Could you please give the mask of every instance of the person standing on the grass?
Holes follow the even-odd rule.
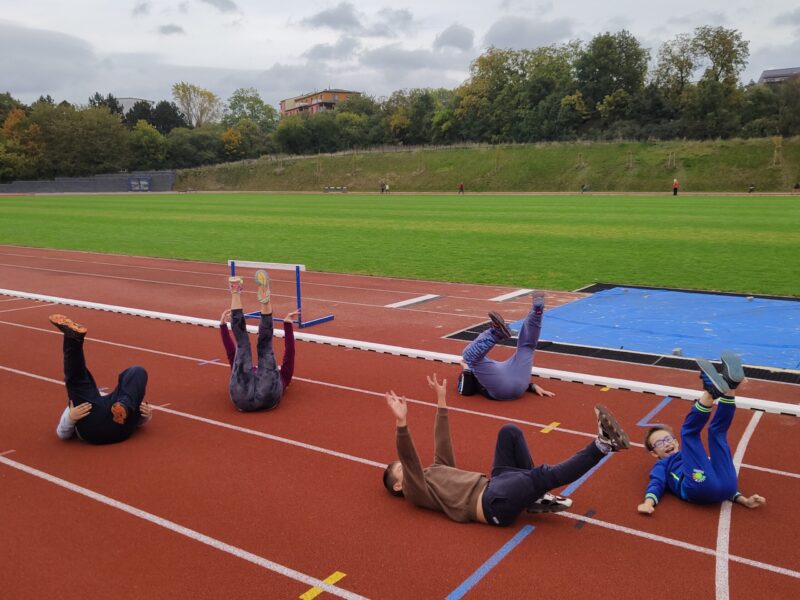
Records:
[[[58,437],[65,440],[75,437],[93,444],[109,444],[124,441],[140,426],[151,419],[152,413],[150,406],[144,400],[148,377],[145,369],[139,366],[132,366],[119,374],[117,387],[109,394],[102,395],[85,363],[84,344],[87,328],[60,314],[49,315],[49,321],[63,333],[63,353],[65,380],[68,402],[56,430]]]
[[[463,182],[460,182],[458,185],[458,193],[459,195],[463,195],[464,193],[464,186]]]
[[[677,178],[673,179],[672,187],[673,195],[677,197],[679,189],[680,185],[679,182]]]
[[[294,366],[294,340],[292,319],[299,314],[299,310],[291,312],[284,318],[285,346],[283,361],[279,372],[276,362],[272,344],[273,336],[273,324],[270,287],[267,272],[259,269],[255,276],[258,287],[257,293],[261,315],[257,343],[258,366],[254,367],[252,361],[252,352],[245,322],[241,296],[243,289],[243,281],[241,277],[229,277],[229,285],[231,296],[231,309],[223,313],[220,322],[220,333],[232,371],[229,384],[230,397],[235,406],[241,411],[271,410],[277,406],[285,390],[291,382]],[[236,341],[235,346],[231,338],[225,320],[229,315],[231,319],[231,328]]]
[[[571,483],[585,474],[609,453],[625,449],[630,445],[628,437],[608,409],[600,404],[595,407],[599,436],[566,461],[553,465],[535,466],[521,430],[516,425],[506,424],[499,429],[490,479],[481,473],[457,469],[450,433],[446,394],[446,379],[440,383],[435,375],[427,381],[437,394],[434,464],[423,469],[407,425],[407,405],[405,397],[399,397],[392,391],[386,394],[387,403],[396,420],[396,441],[399,460],[389,463],[383,474],[383,485],[392,495],[405,498],[417,506],[445,513],[451,519],[458,522],[479,522],[508,527],[524,510],[530,513],[557,512],[568,509],[573,503],[570,499],[550,494],[549,490]]]
[[[719,374],[711,363],[702,359],[698,359],[704,391],[700,399],[694,403],[685,420],[681,432],[682,450],[670,427],[666,425],[657,425],[650,428],[645,435],[645,448],[658,460],[652,469],[644,500],[638,507],[638,512],[649,515],[653,513],[666,489],[685,501],[704,504],[719,503],[728,500],[749,508],[758,508],[766,502],[765,498],[757,494],[745,496],[739,492],[737,475],[727,438],[727,434],[735,413],[734,391],[745,378],[740,357],[732,353],[722,353],[723,374]],[[703,445],[700,434],[710,417],[715,399],[718,399],[716,412],[708,427],[708,453]]]
[[[531,366],[541,330],[544,307],[544,292],[534,291],[532,309],[525,319],[518,338],[516,351],[511,358],[501,362],[487,358],[488,352],[499,342],[511,337],[511,333],[502,316],[495,312],[488,313],[493,324],[468,345],[462,355],[462,371],[459,377],[457,389],[461,395],[470,396],[478,393],[492,400],[510,400],[519,398],[527,391],[543,396],[554,396],[554,394],[531,382]]]

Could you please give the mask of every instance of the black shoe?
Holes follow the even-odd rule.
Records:
[[[87,328],[73,321],[64,315],[58,314],[53,314],[49,316],[50,322],[56,327],[64,333],[64,335],[73,339],[80,340],[84,339],[87,332]]]
[[[704,359],[695,359],[702,373],[700,377],[703,383],[704,389],[715,399],[721,396],[729,394],[731,390],[723,377],[709,361]]]
[[[598,440],[602,443],[608,445],[614,452],[629,448],[630,444],[629,438],[609,409],[600,403],[595,406],[598,425]]]
[[[723,352],[721,356],[722,364],[722,375],[730,390],[735,390],[744,379],[745,375],[742,366],[742,362],[740,356],[732,352]]]
[[[501,335],[503,339],[512,337],[512,333],[506,323],[504,319],[499,313],[493,311],[488,313],[488,315],[492,323],[492,327]]]
[[[545,494],[526,509],[527,513],[545,513],[560,512],[569,509],[572,505],[572,499],[554,495],[549,492]]]

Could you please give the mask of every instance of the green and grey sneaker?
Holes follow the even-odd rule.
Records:
[[[722,376],[730,389],[735,390],[745,377],[740,356],[732,352],[727,351],[722,353],[721,357],[722,363]]]

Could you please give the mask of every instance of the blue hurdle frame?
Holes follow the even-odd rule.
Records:
[[[300,311],[297,320],[293,320],[293,323],[297,324],[301,329],[309,327],[333,320],[335,315],[331,314],[308,321],[303,321],[302,308],[300,265],[295,265],[296,303],[297,310]],[[230,270],[230,276],[235,278],[236,272],[235,261],[229,260]],[[244,314],[248,318],[260,318],[261,313],[257,311]],[[273,321],[283,321],[282,318],[273,316]]]

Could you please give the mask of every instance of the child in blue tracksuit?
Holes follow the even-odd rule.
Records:
[[[738,490],[737,476],[727,438],[727,433],[735,413],[734,390],[744,378],[740,357],[732,353],[724,353],[722,357],[723,373],[719,374],[711,363],[700,358],[697,362],[702,372],[701,377],[705,391],[699,400],[695,402],[684,422],[681,432],[682,449],[669,426],[659,424],[649,429],[645,438],[645,446],[658,461],[652,468],[644,502],[637,507],[641,514],[652,514],[666,489],[685,501],[704,504],[718,503],[729,500],[750,508],[756,508],[767,502],[761,495],[744,496]],[[699,435],[711,416],[714,399],[718,399],[716,412],[708,427],[708,454]]]

